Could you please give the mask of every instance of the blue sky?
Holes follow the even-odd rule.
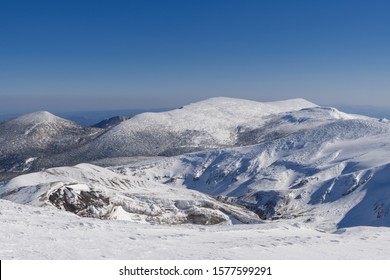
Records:
[[[214,96],[226,96],[265,101],[302,97],[319,104],[343,103],[361,105],[390,106],[390,1],[338,1],[226,0],[164,0],[92,1],[78,0],[34,1],[0,0],[0,113],[7,113],[46,110],[56,112],[86,110],[100,110],[173,107]]]

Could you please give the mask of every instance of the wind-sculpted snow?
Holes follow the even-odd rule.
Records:
[[[17,177],[0,189],[0,198],[10,200],[22,204],[37,206],[46,206],[51,205],[63,210],[72,212],[80,216],[104,219],[119,219],[145,223],[172,224],[192,223],[197,224],[242,223],[254,223],[259,221],[256,215],[242,207],[218,201],[204,194],[183,188],[165,186],[156,182],[149,182],[145,180],[117,174],[103,168],[93,165],[84,164],[73,167],[52,168],[38,173],[33,173]]]

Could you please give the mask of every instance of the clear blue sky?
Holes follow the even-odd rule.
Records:
[[[46,110],[57,112],[83,110],[172,107],[214,96],[228,96],[264,101],[301,97],[320,104],[348,103],[390,106],[390,1],[369,0],[365,1],[321,0],[294,1],[264,0],[176,0],[92,1],[76,0],[34,1],[0,0],[0,113]]]

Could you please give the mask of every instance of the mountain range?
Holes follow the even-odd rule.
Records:
[[[214,224],[259,223],[270,220],[289,219],[324,230],[358,226],[390,226],[390,192],[388,188],[390,181],[390,123],[386,120],[344,113],[332,107],[322,107],[302,99],[296,99],[274,102],[261,102],[219,97],[187,105],[171,111],[139,114],[129,119],[117,118],[93,127],[81,126],[46,112],[39,112],[19,117],[0,124],[0,165],[3,181],[0,185],[0,198],[40,207],[53,207],[75,213],[80,216],[104,219],[121,219],[144,223],[187,223]]]

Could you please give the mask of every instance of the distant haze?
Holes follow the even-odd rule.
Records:
[[[235,1],[200,0],[134,1],[49,1],[45,0],[29,1],[18,0],[0,2],[0,114],[21,113],[43,110],[55,112],[157,108],[170,108],[216,96],[223,96],[265,101],[304,98],[318,104],[336,104],[390,106],[390,32],[389,1],[380,0],[364,1],[333,0],[325,1],[257,1],[253,0]]]

